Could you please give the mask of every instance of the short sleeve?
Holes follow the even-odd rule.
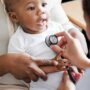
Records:
[[[24,53],[25,52],[24,45],[24,38],[20,35],[15,33],[10,39],[8,47],[8,53]]]

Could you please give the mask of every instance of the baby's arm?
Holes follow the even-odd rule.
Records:
[[[41,65],[40,67],[46,74],[58,72],[63,71],[65,70],[65,66],[69,63],[68,62],[66,59],[62,60],[59,55],[56,55],[56,57],[51,59],[51,60],[48,61],[54,61],[55,63],[55,60],[57,64],[55,65],[49,65],[49,63],[47,63],[47,64],[43,66]],[[43,61],[40,59],[39,59],[35,61],[37,63],[39,60]],[[42,59],[46,62],[47,60]]]

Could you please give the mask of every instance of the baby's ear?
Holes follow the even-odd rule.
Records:
[[[10,19],[13,23],[18,23],[18,20],[15,12],[8,12]]]

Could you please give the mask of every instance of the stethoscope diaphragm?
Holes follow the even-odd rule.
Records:
[[[48,35],[45,39],[45,43],[48,44],[46,45],[50,47],[50,45],[56,45],[58,43],[58,39],[56,35],[50,35],[49,37]]]

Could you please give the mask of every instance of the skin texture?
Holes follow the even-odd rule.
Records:
[[[59,45],[53,46],[50,47],[57,53],[61,53],[63,57],[64,56],[66,58],[72,63],[78,67],[82,68],[86,69],[84,68],[90,67],[90,61],[86,56],[83,50],[79,41],[78,40],[78,39],[72,37],[69,33],[65,32],[60,32],[62,33],[58,33],[56,34],[58,38],[59,37],[61,36],[62,38],[60,41]]]
[[[34,0],[23,0],[23,3],[22,0],[20,0],[20,2],[16,4],[16,6],[13,11],[8,12],[8,13],[10,17],[13,22],[18,24],[22,27],[25,32],[30,33],[34,33],[32,34],[39,33],[40,33],[46,30],[47,26],[48,16],[48,11],[47,7],[48,3],[47,0],[36,0],[38,1]]]
[[[57,72],[61,70],[61,71],[65,69],[63,67],[64,63],[58,64],[59,63],[54,60],[48,61],[42,61],[40,60],[36,61],[36,62],[31,59],[30,56],[25,55],[21,54],[17,54],[13,53],[15,54],[8,53],[10,54],[0,56],[0,68],[1,66],[0,71],[0,76],[2,76],[7,73],[9,73],[13,74],[15,78],[22,80],[24,80],[26,82],[30,82],[31,80],[36,81],[39,79],[37,78],[42,78],[43,80],[47,80],[47,76],[45,76],[49,73]],[[57,68],[58,65],[60,68]]]

